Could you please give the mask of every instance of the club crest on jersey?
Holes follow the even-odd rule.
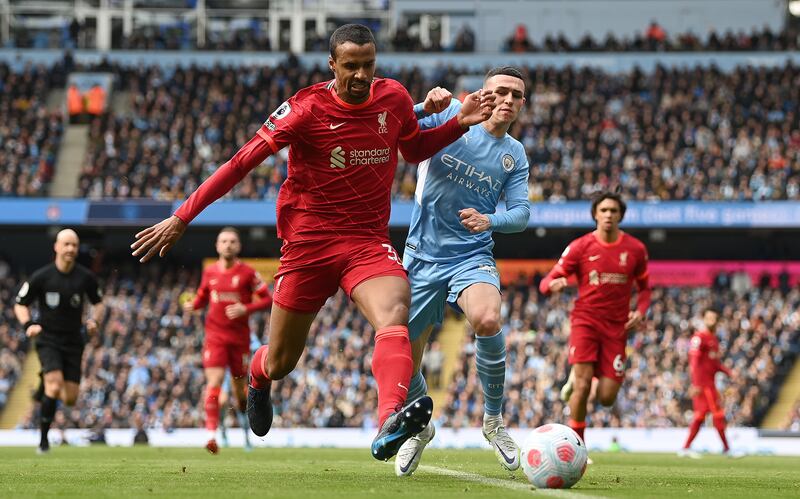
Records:
[[[240,278],[238,275],[234,275],[232,278],[232,286],[237,287],[238,287]]]
[[[622,266],[627,266],[627,262],[628,252],[626,251],[619,254],[619,265]]]
[[[589,283],[590,285],[599,286],[600,282],[599,274],[596,270],[592,270],[589,274]]]
[[[70,299],[70,305],[74,308],[78,308],[81,304],[81,298],[79,294],[73,294],[71,298]]]
[[[387,116],[387,111],[383,111],[383,112],[378,114],[377,118],[378,124],[378,131],[380,134],[384,134],[388,133],[388,129],[386,124]]]
[[[56,292],[45,292],[45,302],[47,306],[51,308],[55,308],[59,306],[60,300],[60,293]]]
[[[504,154],[501,161],[504,172],[510,172],[514,169],[515,165],[515,159],[509,154]]]

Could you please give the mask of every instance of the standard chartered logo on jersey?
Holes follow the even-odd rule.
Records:
[[[344,169],[348,167],[385,164],[389,162],[391,157],[391,148],[359,149],[347,151],[342,146],[337,146],[331,150],[330,157],[330,167],[335,168]]]

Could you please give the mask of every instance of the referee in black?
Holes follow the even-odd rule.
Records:
[[[56,411],[57,399],[61,399],[66,405],[73,405],[78,397],[84,339],[81,333],[84,310],[84,299],[88,298],[92,305],[91,316],[85,323],[87,334],[96,334],[104,312],[97,278],[91,271],[76,262],[79,245],[78,235],[71,228],[59,231],[54,245],[55,261],[34,272],[27,281],[22,284],[16,297],[14,311],[27,336],[36,338],[36,347],[42,368],[44,384],[44,394],[41,404],[41,437],[38,453],[49,452],[48,432]],[[29,307],[34,302],[38,303],[39,321],[33,321]]]

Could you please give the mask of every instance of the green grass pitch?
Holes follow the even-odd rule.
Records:
[[[292,497],[316,499],[331,498],[509,498],[537,496],[586,497],[690,497],[707,498],[800,497],[800,458],[754,456],[733,460],[718,456],[708,456],[700,460],[681,459],[667,454],[591,454],[595,462],[575,487],[567,491],[533,490],[520,470],[512,474],[500,469],[491,450],[430,450],[426,452],[422,465],[413,478],[395,478],[393,465],[374,461],[367,450],[317,449],[257,449],[250,453],[237,449],[224,449],[215,457],[202,449],[116,448],[98,447],[88,448],[56,447],[48,456],[36,456],[33,448],[0,448],[0,497],[32,498],[37,497],[222,497],[227,499]]]

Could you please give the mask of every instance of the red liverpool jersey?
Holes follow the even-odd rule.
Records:
[[[576,275],[578,282],[578,294],[572,314],[572,323],[609,324],[616,325],[625,323],[628,319],[632,291],[635,280],[639,289],[638,310],[644,315],[649,306],[650,292],[647,282],[647,268],[648,254],[643,242],[621,231],[619,237],[615,243],[604,243],[592,232],[575,240],[565,249],[553,270],[541,284],[540,290],[545,293],[549,292],[548,283],[554,278]]]
[[[175,213],[187,224],[209,204],[220,197],[270,154],[289,145],[288,175],[280,190],[277,203],[278,236],[289,242],[344,235],[387,235],[391,205],[391,187],[397,164],[399,146],[406,159],[413,162],[423,161],[465,133],[455,117],[436,129],[420,131],[409,93],[395,80],[377,78],[372,82],[369,99],[360,105],[347,104],[336,94],[333,81],[316,84],[301,90],[271,114],[253,139],[201,186]]]
[[[708,331],[698,331],[692,337],[690,346],[689,357],[692,385],[700,387],[714,387],[714,377],[717,371],[721,371],[730,376],[730,371],[721,362],[719,356],[719,343],[715,335]]]
[[[253,268],[242,262],[237,262],[230,268],[226,269],[216,262],[204,269],[201,282],[193,304],[194,309],[201,309],[210,303],[209,309],[206,315],[205,328],[206,341],[241,344],[249,344],[250,332],[248,322],[248,315],[255,311],[268,308],[273,303],[267,286]],[[226,307],[235,303],[246,304],[247,314],[235,319],[229,319],[225,312]],[[253,303],[253,294],[261,298]]]

